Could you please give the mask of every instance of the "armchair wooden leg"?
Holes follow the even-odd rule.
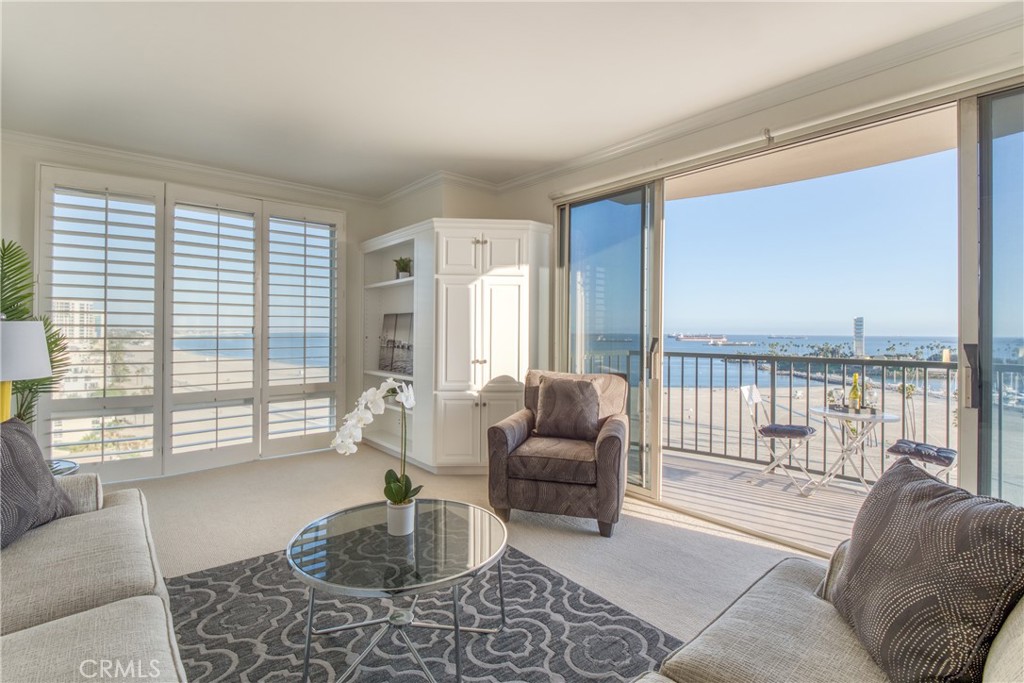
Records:
[[[493,508],[494,512],[498,518],[505,522],[509,522],[511,510],[508,508]]]
[[[608,522],[604,522],[598,521],[599,530],[602,537],[610,538],[612,535],[614,527],[614,523]]]

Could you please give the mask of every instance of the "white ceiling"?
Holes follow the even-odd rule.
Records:
[[[381,196],[441,169],[501,185],[811,73],[987,11],[1004,3],[967,2],[554,4],[126,3],[2,3],[2,120],[3,128],[172,158],[375,197]]]

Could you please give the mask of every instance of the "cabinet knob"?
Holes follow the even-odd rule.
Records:
[[[486,359],[482,359],[478,361],[480,362],[478,363],[482,364],[486,364],[487,362],[487,360]]]
[[[486,239],[482,239],[481,241],[480,239],[480,244],[487,244],[488,242],[488,240]]]
[[[483,402],[482,405],[484,407],[488,406],[487,405],[487,402]]]
[[[474,402],[474,407],[479,407],[480,404],[478,402]]]

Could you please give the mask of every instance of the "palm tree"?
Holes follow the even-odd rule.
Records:
[[[35,291],[35,282],[31,261],[25,249],[18,243],[7,240],[0,240],[0,311],[7,321],[39,320],[43,323],[52,372],[52,377],[38,379],[14,381],[12,389],[15,416],[27,423],[33,423],[39,394],[53,392],[58,388],[70,365],[70,358],[65,337],[52,323],[48,317],[31,315]]]

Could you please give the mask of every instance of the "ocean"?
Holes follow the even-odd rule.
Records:
[[[663,340],[665,356],[662,381],[665,386],[734,387],[752,383],[766,387],[770,382],[770,369],[764,364],[742,359],[743,355],[811,356],[820,354],[823,348],[836,347],[852,355],[853,347],[852,336],[811,335],[762,335],[715,333],[711,337],[725,337],[729,344],[713,345],[707,341],[679,340],[667,335]],[[896,336],[865,336],[865,354],[869,356],[917,357],[923,360],[941,360],[943,349],[950,349],[951,360],[956,361],[957,347],[956,337]],[[632,352],[630,374],[635,378],[639,369],[638,355],[640,351],[638,340],[628,335],[590,335],[587,352],[591,356],[589,370],[609,369],[626,372],[625,354]],[[673,353],[715,354],[727,358],[687,358],[673,357]],[[929,391],[945,390],[945,375],[941,379],[933,378],[929,383]],[[788,386],[788,372],[778,372],[776,379],[778,386]],[[805,386],[807,381],[803,376],[794,377],[794,386]],[[881,377],[881,370],[868,368],[868,375]],[[823,383],[812,379],[811,386]],[[796,364],[796,371],[807,369]],[[916,382],[924,384],[923,375]]]

